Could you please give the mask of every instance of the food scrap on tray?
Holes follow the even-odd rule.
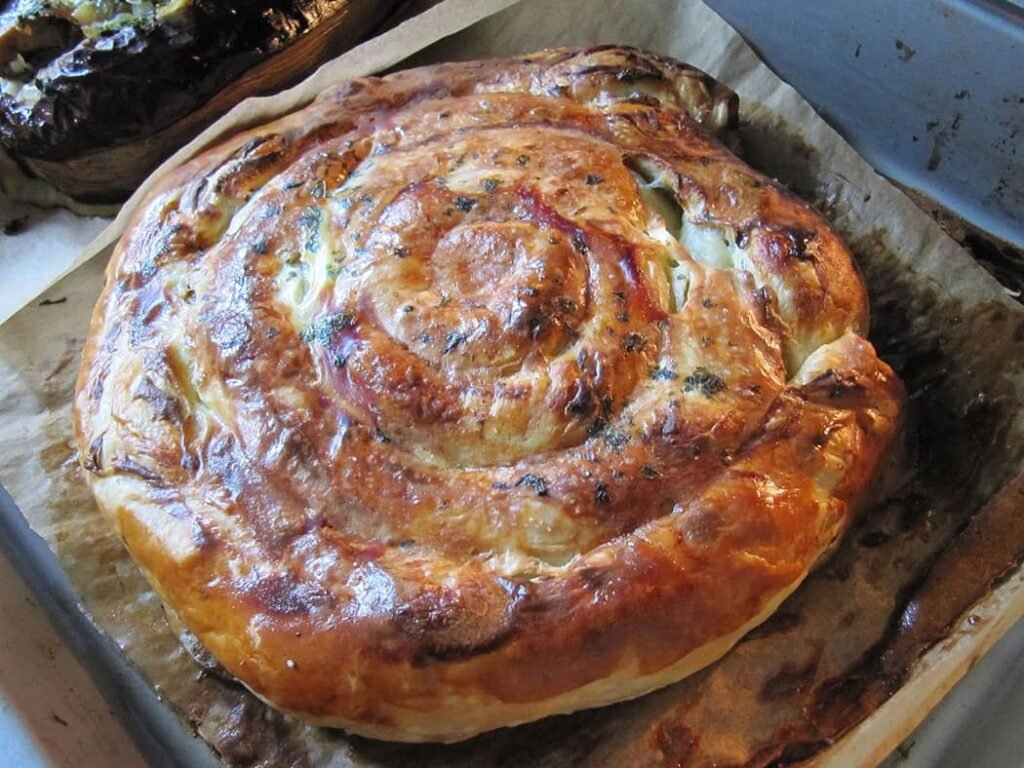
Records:
[[[279,88],[303,76],[318,63],[353,44],[379,24],[396,5],[396,0],[262,0],[254,3],[231,0],[154,0],[142,3],[117,0],[11,0],[0,14],[0,144],[29,175],[43,178],[61,192],[83,203],[121,202],[160,161],[245,97]]]

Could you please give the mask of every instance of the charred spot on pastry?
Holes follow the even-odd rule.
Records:
[[[698,367],[683,379],[683,391],[688,393],[695,392],[709,398],[726,390],[726,384],[720,375],[713,373],[702,367]]]
[[[112,467],[116,470],[123,473],[135,476],[141,479],[156,488],[162,488],[167,486],[166,482],[160,474],[152,469],[144,466],[131,457],[123,456],[115,456],[111,462]]]
[[[574,389],[573,394],[566,407],[567,412],[577,415],[591,414],[595,409],[596,403],[593,386],[587,379],[580,377],[574,383]]]
[[[474,198],[462,195],[456,195],[453,200],[453,204],[456,208],[464,213],[470,213],[477,204],[477,202]]]
[[[329,346],[333,335],[337,330],[354,327],[358,319],[353,313],[343,311],[329,314],[319,318],[300,333],[301,340],[308,342],[314,342],[322,346]]]
[[[89,472],[96,474],[100,473],[102,469],[102,462],[104,435],[101,433],[93,438],[89,444],[88,448],[83,457],[83,467]]]
[[[332,601],[329,593],[298,578],[289,571],[257,578],[245,585],[245,591],[255,603],[259,610],[271,614],[288,617],[304,616],[327,607]]]
[[[546,496],[548,493],[548,485],[546,479],[534,474],[525,474],[514,483],[516,487],[524,486],[533,490],[537,496]]]
[[[789,252],[790,256],[799,260],[813,260],[813,253],[809,247],[816,237],[815,233],[791,229],[787,229],[785,233],[789,243]]]
[[[640,472],[643,477],[648,480],[655,480],[661,477],[662,473],[654,467],[648,464],[645,464],[640,466]]]
[[[446,661],[459,661],[490,652],[507,640],[515,627],[515,617],[524,594],[519,590],[510,595],[497,584],[474,584],[464,593],[441,587],[428,587],[396,608],[392,619],[402,633],[416,642],[410,661],[415,666],[424,666],[433,660]]]
[[[623,337],[622,344],[623,350],[627,353],[638,353],[643,351],[647,348],[648,342],[647,338],[636,332],[629,332]]]
[[[180,400],[176,397],[169,394],[154,384],[150,377],[144,376],[140,380],[135,390],[135,396],[148,403],[151,407],[155,416],[159,419],[176,422],[180,422],[183,414]]]
[[[468,334],[458,331],[453,331],[448,333],[445,337],[444,349],[443,350],[445,355],[453,352],[468,340]]]
[[[863,392],[863,385],[856,375],[851,372],[837,371],[833,369],[828,369],[819,375],[803,387],[803,394],[809,400],[814,402],[827,401],[841,401],[852,396],[856,396]]]
[[[605,425],[603,429],[598,433],[601,439],[613,450],[618,450],[630,443],[631,437],[627,430],[613,427],[609,425]]]

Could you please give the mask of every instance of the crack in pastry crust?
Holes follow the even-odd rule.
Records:
[[[136,216],[110,264],[79,377],[75,411],[79,446],[94,492],[160,596],[228,671],[269,702],[315,722],[397,740],[459,740],[481,731],[636,696],[711,663],[790,592],[842,533],[897,429],[902,387],[865,339],[867,300],[851,256],[819,214],[737,160],[713,137],[736,122],[736,97],[702,72],[631,48],[547,51],[518,59],[442,65],[340,84],[301,111],[230,140],[168,175]]]

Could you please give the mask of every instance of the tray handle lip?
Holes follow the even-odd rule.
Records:
[[[987,16],[996,23],[1005,23],[1018,27],[1020,32],[1024,32],[1024,7],[1012,0],[950,0],[950,4],[961,6],[961,10],[972,11]]]

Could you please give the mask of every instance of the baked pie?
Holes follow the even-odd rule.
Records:
[[[82,363],[74,410],[81,460],[98,501],[172,615],[235,677],[263,699],[310,722],[400,741],[456,741],[490,729],[640,696],[708,665],[772,612],[826,554],[848,526],[898,429],[903,387],[866,339],[868,300],[852,256],[819,213],[737,159],[721,141],[738,119],[736,96],[704,73],[672,60],[625,47],[551,50],[515,59],[445,64],[341,83],[300,111],[235,137],[165,176],[132,221],[110,262]]]

